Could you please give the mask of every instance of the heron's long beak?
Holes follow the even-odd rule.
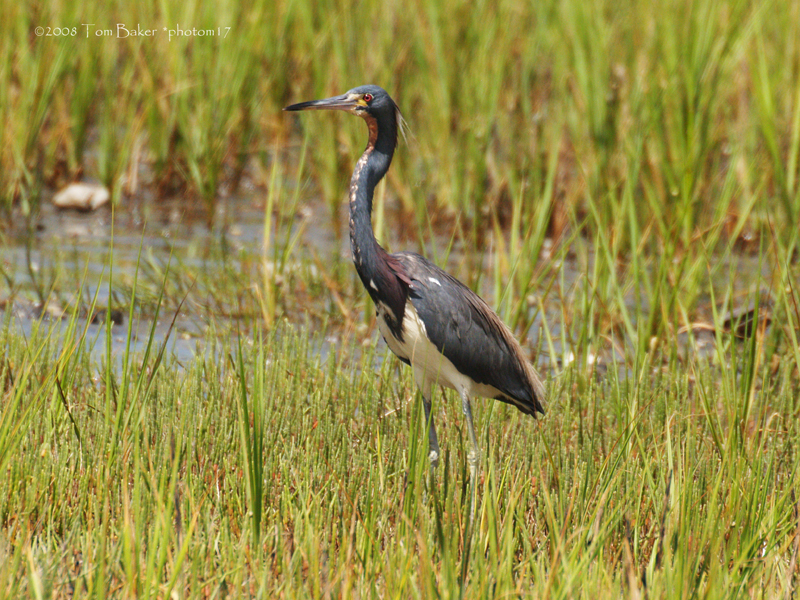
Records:
[[[285,111],[320,110],[335,110],[352,111],[358,104],[358,98],[351,98],[347,95],[341,95],[325,99],[302,102],[288,106],[283,109]]]

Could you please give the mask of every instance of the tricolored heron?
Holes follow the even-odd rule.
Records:
[[[375,239],[371,223],[373,190],[389,169],[403,121],[397,105],[384,89],[374,85],[365,85],[353,89],[340,96],[294,104],[283,109],[287,111],[316,110],[341,110],[363,118],[367,123],[369,135],[366,149],[356,164],[349,189],[351,255],[360,279],[376,306],[378,328],[392,352],[412,367],[415,380],[422,394],[429,439],[429,459],[433,468],[438,464],[440,450],[431,412],[431,399],[436,383],[454,389],[460,394],[471,445],[468,455],[472,493],[470,518],[474,518],[475,492],[479,455],[470,402],[472,396],[490,397],[511,404],[526,414],[544,413],[544,386],[512,333],[485,301],[456,279],[418,254],[407,252],[388,254]]]

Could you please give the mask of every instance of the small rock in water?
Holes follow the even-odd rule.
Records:
[[[64,188],[53,197],[53,203],[60,208],[74,208],[82,210],[94,210],[108,202],[110,198],[109,190],[103,186],[98,184],[80,183],[73,183]]]

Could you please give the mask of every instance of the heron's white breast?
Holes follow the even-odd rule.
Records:
[[[387,344],[394,354],[409,361],[413,368],[416,383],[425,394],[430,393],[431,386],[437,383],[471,396],[494,397],[500,393],[494,387],[477,383],[469,376],[460,372],[449,359],[444,356],[428,338],[425,325],[411,302],[407,301],[402,324],[403,340],[398,340],[392,333],[384,316],[391,310],[381,303],[377,304],[379,330]]]

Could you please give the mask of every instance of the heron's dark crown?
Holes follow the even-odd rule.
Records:
[[[352,89],[345,93],[344,96],[357,95],[364,96],[368,94],[373,98],[364,106],[364,111],[377,118],[382,115],[386,115],[394,117],[399,110],[395,102],[384,89],[379,86],[370,84],[360,86]]]
[[[381,139],[382,150],[391,154],[396,146],[398,139],[398,134],[402,133],[405,137],[405,122],[397,104],[385,90],[379,86],[370,84],[357,87],[350,90],[343,95],[347,97],[360,96],[364,99],[364,105],[357,108],[353,113],[369,121],[373,118],[377,125],[379,139]]]

